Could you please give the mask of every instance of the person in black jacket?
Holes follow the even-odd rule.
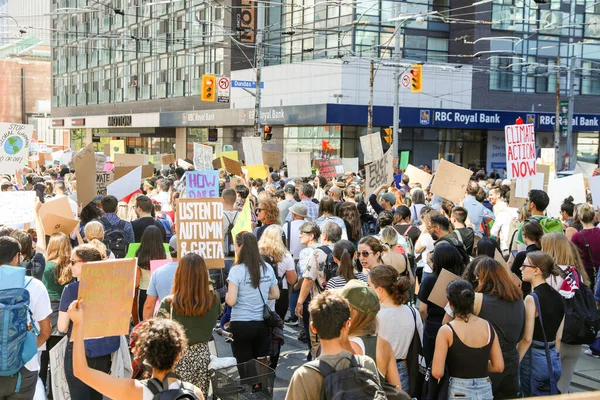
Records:
[[[136,198],[136,204],[135,209],[138,219],[131,222],[136,243],[140,243],[143,233],[148,226],[156,226],[160,231],[164,242],[167,242],[165,228],[160,222],[156,221],[153,214],[154,212],[154,206],[151,199],[148,196],[142,195]]]

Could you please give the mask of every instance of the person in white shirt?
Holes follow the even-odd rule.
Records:
[[[282,228],[284,234],[286,238],[286,245],[291,253],[294,260],[298,260],[300,256],[300,252],[307,246],[301,243],[301,239],[299,235],[300,229],[305,222],[310,222],[310,218],[308,216],[308,211],[306,205],[299,203],[295,203],[289,210],[289,212],[292,216],[292,221],[285,223]]]
[[[169,190],[171,186],[172,182],[168,179],[160,179],[155,183],[158,189],[158,193],[150,198],[161,204],[162,211],[171,211],[170,200],[170,194]]]

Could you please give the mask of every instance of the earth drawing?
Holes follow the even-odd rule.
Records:
[[[8,138],[7,139],[4,144],[4,150],[7,154],[11,155],[15,155],[21,151],[23,147],[23,143],[22,139],[18,136],[12,136]]]

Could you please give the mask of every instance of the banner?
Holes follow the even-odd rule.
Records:
[[[380,133],[373,133],[373,134],[362,136],[360,138],[361,146],[364,156],[364,164],[367,164],[383,158],[383,151]]]
[[[393,156],[392,149],[389,149],[387,153],[382,158],[371,163],[365,166],[366,178],[365,183],[365,187],[367,198],[380,186],[385,184],[389,184],[394,181],[393,160]]]
[[[311,163],[311,156],[310,152],[295,152],[291,153],[287,153],[288,178],[301,178],[310,176],[312,174]]]
[[[33,129],[32,125],[0,123],[0,173],[13,174],[19,169],[26,165],[28,160],[29,148],[31,144]]]
[[[96,187],[97,189],[96,196],[101,196],[103,197],[107,195],[107,187],[113,180],[113,173],[111,172],[96,172]]]
[[[466,190],[473,173],[469,170],[459,166],[444,159],[440,159],[438,167],[430,189],[432,193],[458,204],[465,198]]]
[[[326,159],[324,160],[318,160],[318,164],[319,174],[327,179],[330,179],[344,174],[344,167],[341,159]]]
[[[135,276],[137,259],[129,259],[109,260],[97,262],[83,263],[78,294],[78,299],[83,300],[83,308],[86,320],[84,326],[84,338],[91,338],[122,335],[129,335],[130,318],[135,286]]]
[[[224,268],[224,243],[223,220],[223,203],[221,198],[215,199],[197,199],[178,199],[177,212],[177,233],[178,257],[180,258],[189,253],[196,253],[202,256],[208,268]]]
[[[185,173],[186,181],[186,190],[187,198],[215,198],[219,197],[219,172],[215,170],[208,171],[189,171]]]
[[[34,207],[36,195],[34,191],[9,191],[7,192],[0,192],[0,224],[5,225],[14,225],[34,222],[35,212]]]
[[[260,165],[264,164],[263,157],[263,148],[262,141],[260,137],[242,137],[242,142],[246,165]]]
[[[506,150],[507,168],[507,177],[510,179],[515,179],[533,176],[536,174],[536,159],[537,159],[534,128],[534,124],[522,124],[518,125],[509,125],[505,127]]]
[[[212,164],[213,158],[213,148],[210,146],[206,146],[199,143],[194,143],[194,153],[193,162],[195,170],[212,170],[213,168]]]
[[[82,208],[91,202],[97,194],[96,177],[96,160],[92,142],[76,154],[73,159],[77,181],[77,204]]]

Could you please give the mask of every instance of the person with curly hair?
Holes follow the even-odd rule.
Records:
[[[134,351],[136,358],[149,365],[152,369],[151,379],[155,379],[165,384],[172,390],[183,388],[194,393],[199,399],[204,399],[202,391],[196,386],[180,381],[173,372],[183,352],[187,347],[187,339],[183,328],[178,322],[168,319],[152,319],[142,323],[138,330],[138,337]],[[140,380],[116,377],[90,367],[86,358],[83,336],[83,331],[85,316],[81,306],[82,302],[76,300],[71,303],[68,309],[69,319],[73,321],[72,345],[73,349],[72,357],[73,371],[76,377],[98,393],[114,400],[140,399],[145,400],[153,399],[154,395],[148,386],[152,384],[147,380]],[[71,397],[76,398],[87,399],[92,397]]]
[[[279,219],[279,209],[276,202],[274,200],[263,198],[259,203],[258,207],[255,210],[257,219],[262,225],[254,229],[254,234],[259,241],[265,229],[270,225],[277,224]]]

